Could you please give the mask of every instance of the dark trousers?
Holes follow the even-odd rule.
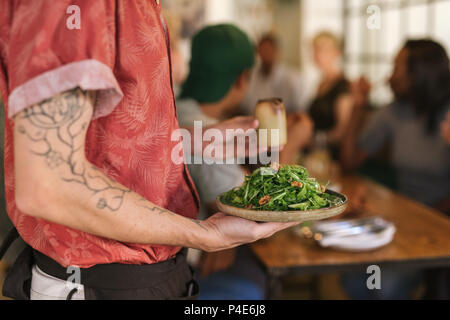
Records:
[[[90,268],[80,268],[80,284],[84,285],[85,299],[90,300],[96,299],[103,300],[137,300],[170,299],[196,299],[199,292],[198,284],[194,279],[193,271],[186,262],[187,249],[183,249],[173,258],[159,263],[143,265],[120,264],[116,263],[96,265]],[[44,272],[49,275],[62,280],[70,280],[72,273],[67,273],[67,269],[45,255],[27,246],[18,257],[6,277],[3,288],[3,295],[14,299],[29,300],[33,265],[35,264]],[[71,299],[71,293],[67,298]]]

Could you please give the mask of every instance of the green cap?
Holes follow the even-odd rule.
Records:
[[[238,28],[230,24],[219,24],[221,25],[208,26],[197,33],[192,40],[190,71],[186,80],[182,87],[180,98],[192,98],[201,103],[213,103],[221,100],[226,95],[237,78],[242,72],[252,67],[254,63],[255,57],[254,47],[247,35]]]

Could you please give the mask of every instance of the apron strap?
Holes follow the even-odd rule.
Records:
[[[0,247],[0,260],[2,259],[14,241],[20,236],[16,228],[14,226],[8,233],[3,241],[3,242]]]

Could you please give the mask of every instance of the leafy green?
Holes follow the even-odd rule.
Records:
[[[220,199],[223,203],[237,207],[246,208],[250,208],[256,210],[281,211],[296,210],[306,210],[324,208],[337,205],[343,202],[340,197],[325,192],[327,186],[322,186],[317,182],[315,178],[310,177],[306,168],[298,165],[287,165],[281,166],[278,170],[277,165],[258,168],[250,175],[246,176],[244,184],[241,187],[235,188],[223,194]]]

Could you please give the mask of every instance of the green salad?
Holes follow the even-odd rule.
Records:
[[[335,195],[326,192],[326,186],[319,184],[315,178],[310,177],[306,168],[298,165],[284,165],[272,164],[272,165],[256,169],[251,175],[246,176],[244,184],[225,193],[220,197],[220,201],[225,204],[237,207],[257,210],[278,211],[319,209],[338,205],[343,202],[341,198]]]

